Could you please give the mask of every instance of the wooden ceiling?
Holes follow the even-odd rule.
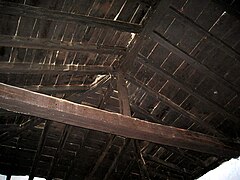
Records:
[[[7,175],[8,179],[13,175],[29,175],[30,180],[36,177],[42,177],[48,180],[55,179],[74,180],[84,179],[88,180],[101,179],[195,179],[227,160],[240,155],[240,37],[239,6],[237,1],[214,0],[182,0],[176,1],[162,0],[28,0],[13,0],[9,1],[0,1],[0,149],[0,173]]]

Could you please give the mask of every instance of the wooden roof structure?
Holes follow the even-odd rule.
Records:
[[[29,175],[29,180],[35,177],[42,177],[48,179],[78,180],[143,179],[195,179],[227,160],[240,155],[240,41],[239,1],[222,0],[181,0],[175,1],[165,0],[12,0],[0,2],[0,174],[5,174],[9,180],[12,175]]]

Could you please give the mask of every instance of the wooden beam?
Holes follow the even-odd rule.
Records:
[[[96,92],[99,89],[106,84],[110,82],[111,77],[107,75],[105,76],[104,76],[96,82],[91,84],[87,90],[82,92],[83,93],[76,92],[76,94],[73,94],[66,98],[67,99],[71,101],[73,101],[77,103],[81,103],[85,98],[92,93]]]
[[[53,177],[57,166],[64,147],[68,137],[69,136],[71,132],[72,126],[66,125],[62,133],[57,149],[55,153],[51,162],[50,167],[48,170],[48,174],[46,180],[51,180],[55,177]]]
[[[111,148],[115,138],[117,137],[114,135],[109,135],[109,137],[108,142],[107,142],[105,147],[104,148],[104,149],[101,154],[98,158],[94,166],[89,173],[84,179],[87,180],[91,180],[95,173],[98,169],[110,149]],[[98,108],[100,109],[104,109],[105,105],[104,103],[107,98],[109,98],[110,94],[113,90],[112,83],[113,80],[112,79],[106,91],[104,96],[99,104]]]
[[[138,140],[134,140],[133,143],[133,145],[135,152],[136,159],[139,167],[140,174],[142,178],[142,179],[151,180],[148,170],[145,160],[141,151],[141,150]]]
[[[37,149],[36,153],[33,160],[33,164],[32,164],[29,176],[29,179],[27,180],[33,180],[34,178],[35,173],[37,168],[37,165],[43,149],[44,145],[46,141],[46,139],[49,129],[51,123],[47,121],[45,121],[45,125],[40,137],[40,138]]]
[[[125,139],[124,143],[120,148],[118,153],[112,163],[104,177],[103,180],[108,180],[110,175],[111,175],[112,172],[115,168],[117,164],[119,159],[123,154],[128,146],[130,142],[130,139]]]
[[[168,9],[172,1],[173,0],[161,0],[158,4],[154,12],[151,14],[149,19],[146,23],[142,31],[139,35],[135,37],[134,42],[132,47],[130,48],[129,49],[127,54],[121,58],[121,63],[120,68],[123,70],[121,71],[127,72],[127,70],[133,66],[133,63],[142,47],[144,46],[145,38],[159,25],[159,21],[161,21],[161,18],[164,17],[165,13]]]
[[[90,89],[91,86],[89,85],[58,85],[54,86],[24,86],[22,87],[31,91],[33,91],[45,93],[71,93],[76,92],[81,93],[79,92],[84,92]]]
[[[124,55],[126,52],[126,48],[124,47],[100,45],[95,45],[87,44],[76,42],[70,42],[54,40],[38,38],[23,37],[17,36],[1,35],[0,38],[0,46],[8,47],[27,48],[34,49],[55,50],[63,51],[82,52],[90,52],[102,54],[109,54]]]
[[[14,3],[6,2],[1,2],[0,5],[0,14],[5,14],[19,16],[29,17],[38,19],[51,20],[61,22],[72,23],[82,25],[84,24],[96,27],[110,27],[120,31],[124,31],[128,32],[137,33],[141,32],[142,28],[142,26],[137,24],[134,24],[122,21],[114,20],[107,19],[90,16],[78,14],[64,12],[62,11],[52,10],[44,8],[31,6],[27,5]]]
[[[239,61],[240,61],[240,55],[237,51],[227,44],[217,37],[212,34],[211,32],[206,30],[191,19],[182,13],[177,10],[177,9],[172,6],[170,6],[171,13],[172,11],[174,15],[182,24],[183,24],[194,30],[196,32],[203,36],[208,38],[212,42],[214,43],[215,48],[220,48],[224,50],[227,54]]]
[[[126,86],[126,84],[123,73],[120,70],[117,75],[117,85],[119,101],[120,111],[120,113],[127,116],[131,116],[130,104],[129,101],[128,94],[128,90]]]
[[[67,74],[65,73],[72,74],[91,74],[100,74],[98,75],[108,74],[113,72],[113,68],[111,66],[93,65],[86,65],[62,64],[50,64],[30,63],[21,63],[17,62],[13,63],[5,62],[0,62],[0,73],[5,74]]]
[[[19,114],[12,113],[14,112],[3,110],[5,109],[0,109],[0,116],[16,116]]]
[[[126,116],[131,116],[131,112],[130,107],[128,96],[128,91],[126,86],[126,82],[125,81],[124,76],[121,70],[120,70],[117,75],[116,81],[117,81],[118,99],[119,99],[120,113]],[[128,146],[129,142],[130,144],[131,139],[124,139],[124,141],[120,148],[119,152],[118,153],[108,170],[104,177],[104,180],[108,180],[110,175],[112,174],[112,172],[115,168],[118,162],[118,161],[122,155],[125,151],[125,150]],[[112,135],[112,138],[114,138],[114,135]],[[111,139],[110,140],[111,142]]]
[[[236,88],[236,86],[226,80],[213,72],[210,69],[199,62],[193,57],[186,52],[182,50],[167,39],[158,32],[154,31],[154,32],[150,34],[150,37],[157,42],[162,46],[168,49],[191,65],[201,72],[208,76],[214,80],[219,83],[238,93],[240,92],[240,90]]]
[[[70,165],[68,169],[65,174],[65,178],[64,176],[63,180],[69,180],[73,178],[75,174],[74,173],[75,165],[76,167],[78,162],[79,164],[79,158],[77,157],[80,157],[83,150],[84,152],[85,150],[85,146],[87,146],[88,142],[87,140],[90,133],[90,130],[86,130],[86,133],[85,131],[83,138],[82,136],[81,144],[78,148],[73,159],[72,160]]]
[[[183,170],[178,166],[174,164],[160,159],[154,156],[148,154],[144,154],[144,156],[146,159],[147,160],[152,161],[165,167],[170,170],[177,172],[181,174],[186,174],[190,175],[190,172],[187,172]]]
[[[38,119],[29,119],[28,121],[20,125],[19,126],[15,131],[12,131],[10,130],[5,133],[1,135],[0,139],[0,143],[2,143],[11,139],[18,136],[27,130],[31,130],[35,126],[41,123],[42,122]]]
[[[227,144],[224,139],[221,139],[183,129],[176,128],[148,122],[116,113],[109,112],[83,105],[74,103],[61,99],[46,95],[33,92],[20,88],[0,83],[0,107],[7,110],[43,118],[57,122],[75,126],[100,131],[130,138],[145,140],[150,142],[183,148],[206,153],[229,157],[235,157],[240,155],[239,144],[232,142]]]
[[[94,179],[93,178],[93,177],[95,173],[98,169],[99,167],[102,163],[108,152],[112,146],[112,142],[113,143],[116,136],[112,135],[110,135],[108,141],[101,154],[98,158],[94,165],[94,166],[91,170],[89,174],[90,175],[88,175],[83,179],[88,180]]]
[[[220,105],[214,101],[210,99],[203,94],[201,93],[196,89],[191,88],[188,84],[183,81],[177,78],[173,75],[162,68],[157,68],[149,63],[150,61],[144,56],[140,54],[139,53],[139,57],[138,62],[139,62],[157,74],[158,74],[173,82],[179,87],[190,94],[198,99],[203,102],[210,105],[214,110],[228,116],[230,120],[231,120],[237,124],[239,123],[240,119],[240,118],[237,117],[233,115],[227,111]]]
[[[224,137],[224,135],[216,130],[215,128],[211,126],[207,123],[203,121],[198,117],[188,111],[187,111],[175,103],[165,96],[161,94],[156,92],[151,89],[146,85],[142,83],[138,80],[134,78],[130,75],[127,75],[127,80],[128,80],[135,85],[142,88],[143,89],[149,94],[150,94],[154,97],[155,97],[160,100],[165,104],[173,109],[177,112],[188,118],[189,120],[193,121],[193,122],[198,124],[205,129],[215,135],[220,137]]]

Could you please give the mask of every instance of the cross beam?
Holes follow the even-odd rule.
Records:
[[[111,73],[114,69],[110,66],[94,65],[86,65],[66,64],[50,64],[30,63],[27,62],[23,63],[16,62],[14,63],[4,62],[0,62],[0,73],[13,74],[61,74],[65,73],[72,74],[107,74]]]
[[[85,24],[98,27],[110,27],[116,29],[120,31],[124,31],[128,32],[137,33],[141,32],[142,28],[142,26],[137,24],[130,23],[122,21],[107,19],[90,16],[89,16],[78,14],[69,13],[60,11],[47,9],[45,8],[37,7],[21,4],[6,2],[0,2],[0,14],[4,14],[20,16],[36,18],[37,19],[43,19],[56,21],[61,22],[73,23],[78,24],[80,25]]]
[[[90,52],[102,54],[109,54],[124,55],[126,52],[126,48],[124,47],[101,45],[95,45],[87,44],[76,42],[61,41],[57,40],[52,40],[41,38],[30,38],[17,36],[1,35],[0,38],[0,46],[9,47],[24,48],[37,49],[66,51],[77,52]]]
[[[25,114],[43,118],[58,122],[79,127],[91,129],[127,137],[129,138],[145,140],[150,142],[183,148],[206,153],[223,156],[232,157],[240,156],[239,144],[235,143],[227,143],[223,140],[202,134],[183,129],[175,128],[145,121],[116,113],[108,112],[91,107],[74,103],[69,101],[30,91],[20,88],[0,83],[0,107],[12,111]]]

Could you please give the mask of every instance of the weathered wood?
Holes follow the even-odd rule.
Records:
[[[95,173],[98,169],[99,167],[102,163],[108,152],[112,146],[112,142],[113,143],[116,136],[114,135],[109,135],[109,137],[108,142],[107,142],[105,147],[104,148],[104,149],[101,154],[98,158],[94,166],[91,170],[89,174],[83,179],[87,180],[91,180]],[[105,95],[100,103],[98,107],[100,108],[98,109],[104,109],[105,103],[104,105],[104,101],[110,96],[110,93],[112,93],[113,87],[112,88],[112,83],[110,83],[108,89],[106,91]]]
[[[144,156],[146,159],[147,160],[152,161],[156,163],[161,165],[162,166],[168,167],[166,168],[169,169],[173,171],[175,171],[182,174],[186,174],[185,173],[190,175],[190,173],[188,172],[186,172],[183,170],[178,166],[174,164],[160,159],[154,156],[148,154],[144,154]]]
[[[132,76],[128,75],[127,74],[127,79],[132,83],[139,87],[140,87],[145,90],[148,94],[150,94],[154,97],[158,98],[159,99],[168,106],[172,108],[177,112],[188,118],[190,120],[194,122],[195,123],[197,123],[210,132],[215,135],[220,137],[224,137],[224,135],[216,130],[216,129],[207,123],[203,121],[198,117],[188,111],[187,111],[175,103],[165,96],[161,94],[156,92],[151,89],[146,85],[142,83],[138,80],[133,78]]]
[[[91,129],[114,134],[131,138],[144,140],[155,143],[178,147],[211,154],[234,157],[239,156],[239,144],[232,142],[227,145],[224,139],[221,139],[190,131],[148,122],[116,113],[113,113],[82,105],[70,102],[65,100],[34,92],[29,91],[24,89],[0,83],[0,107],[7,110],[43,118],[62,123],[79,127]]]
[[[140,147],[138,140],[134,140],[133,142],[134,150],[135,148],[135,153],[136,157],[140,172],[142,179],[151,180],[148,170],[147,166],[142,153]]]
[[[128,93],[125,80],[124,81],[124,76],[121,70],[120,70],[117,75],[117,86],[119,102],[120,109],[120,113],[122,114],[130,117],[131,115],[130,105],[128,95]],[[132,139],[124,139],[124,142],[120,148],[120,149],[117,155],[111,165],[104,177],[104,180],[110,179],[109,178],[109,177],[112,173],[112,172],[115,168],[117,164],[119,159],[122,155],[127,147],[131,140]],[[113,134],[112,137],[113,138],[114,138]]]
[[[90,175],[88,175],[83,179],[87,180],[91,180],[93,177],[95,173],[99,167],[102,163],[108,152],[112,146],[112,144],[116,136],[112,135],[110,135],[109,139],[100,156],[98,157],[97,161],[96,161],[94,166],[91,170],[89,174]]]
[[[31,91],[41,92],[46,93],[71,93],[76,92],[81,93],[79,92],[84,92],[90,89],[91,86],[89,85],[58,85],[54,86],[24,86],[22,87]]]
[[[103,180],[108,180],[110,175],[111,175],[112,172],[115,168],[117,164],[119,159],[125,151],[128,146],[130,142],[130,139],[127,139],[123,142],[125,143],[121,146],[119,151],[117,155],[113,161],[107,172],[104,177]]]
[[[125,57],[124,55],[122,58],[122,63],[120,67],[121,68],[123,72],[127,72],[128,69],[133,66],[133,63],[137,56],[139,51],[140,51],[144,44],[146,36],[152,32],[158,25],[161,19],[164,15],[171,3],[171,0],[161,0],[158,5],[156,9],[151,16],[151,17],[147,22],[144,27],[142,31],[139,35],[135,37],[133,45],[133,47],[129,49],[129,50]]]
[[[107,75],[108,76],[105,76],[100,79],[94,83],[91,84],[87,90],[82,92],[83,93],[76,92],[76,94],[72,94],[71,96],[67,97],[68,100],[73,101],[77,103],[81,103],[86,97],[87,99],[87,96],[95,92],[99,89],[106,84],[110,82],[111,77]]]
[[[178,10],[171,6],[170,7],[171,12],[173,12],[174,16],[183,24],[187,26],[203,36],[208,38],[212,42],[214,43],[215,48],[217,48],[217,47],[222,49],[229,55],[237,60],[239,60],[240,62],[240,54],[230,46],[217,37],[212,34],[211,32],[206,30],[202,27],[196,23],[188,17],[182,13],[178,11]]]
[[[0,14],[6,14],[19,16],[36,18],[37,19],[51,20],[60,22],[73,23],[81,25],[86,24],[91,26],[102,27],[110,27],[120,31],[124,31],[128,32],[137,33],[141,32],[142,28],[142,26],[141,25],[115,20],[113,20],[84,15],[78,14],[69,13],[61,11],[47,9],[45,8],[37,7],[21,4],[6,2],[0,2]]]
[[[0,140],[1,144],[2,143],[11,139],[18,136],[22,133],[26,131],[26,130],[30,130],[35,126],[41,123],[42,122],[38,119],[29,119],[28,121],[20,125],[19,126],[19,127],[14,130],[16,131],[13,131],[10,129],[5,133],[1,135]]]
[[[236,88],[237,87],[223,78],[216,74],[207,67],[202,64],[199,62],[193,57],[186,52],[182,50],[167,39],[159,33],[155,31],[154,32],[150,34],[150,37],[160,44],[162,46],[173,52],[175,54],[181,58],[201,72],[208,76],[214,80],[219,83],[238,93],[240,92],[240,90]]]
[[[201,101],[205,103],[210,105],[214,110],[228,116],[230,119],[231,120],[237,124],[239,123],[240,119],[237,117],[226,111],[222,106],[218,104],[214,101],[207,97],[196,89],[194,89],[192,88],[183,81],[179,79],[178,79],[173,75],[168,72],[162,68],[157,68],[153,65],[150,64],[148,59],[142,55],[140,53],[139,56],[138,62],[139,62],[157,74],[166,78],[169,80],[170,80],[179,87],[195,97]]]
[[[72,127],[73,126],[66,125],[62,133],[59,144],[58,143],[57,151],[55,153],[50,165],[50,168],[48,170],[48,174],[46,180],[52,180],[53,178],[54,173],[56,169],[57,164],[58,166],[59,159],[63,150],[63,146],[64,147],[68,137],[71,131]]]
[[[128,91],[126,85],[126,81],[125,83],[124,77],[122,73],[123,72],[119,72],[117,76],[117,85],[119,101],[120,109],[120,113],[124,115],[131,116],[130,104],[129,102],[128,95]]]
[[[70,42],[54,40],[38,38],[23,37],[17,36],[1,35],[0,38],[0,46],[8,47],[27,48],[34,49],[55,50],[63,51],[82,52],[90,52],[102,54],[112,54],[123,55],[127,52],[125,47],[121,47],[113,46],[115,47],[103,45],[97,45],[85,44],[77,42]]]
[[[49,129],[50,125],[50,122],[47,121],[46,120],[45,125],[43,130],[39,141],[37,150],[33,160],[33,164],[32,164],[29,176],[29,179],[27,180],[33,180],[34,178],[35,173],[39,159],[41,155],[46,139]]]
[[[61,74],[65,73],[72,74],[84,74],[82,75],[88,74],[86,75],[93,74],[97,74],[101,75],[106,74],[113,72],[113,68],[111,66],[91,65],[86,65],[62,64],[49,64],[29,63],[20,63],[16,62],[14,63],[4,62],[0,62],[0,73],[9,74]]]

